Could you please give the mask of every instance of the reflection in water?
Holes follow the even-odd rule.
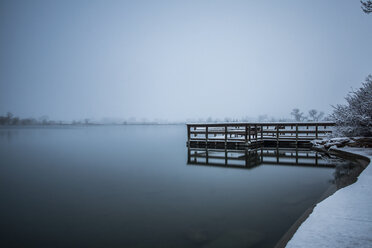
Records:
[[[232,168],[245,168],[249,169],[261,165],[267,164],[304,166],[321,167],[335,167],[334,161],[321,159],[322,157],[320,153],[308,149],[296,148],[275,148],[263,147],[251,149],[221,149],[199,148],[192,148],[188,147],[188,165],[203,165],[220,166]]]
[[[18,135],[18,134],[17,130],[7,129],[2,129],[0,126],[0,140],[6,140],[7,142],[11,142],[12,138],[17,135]]]
[[[335,189],[339,189],[347,186],[355,182],[360,173],[364,169],[363,165],[342,159],[306,148],[291,148],[269,147],[264,147],[244,149],[222,149],[202,147],[188,147],[187,165],[192,165],[213,166],[231,168],[251,169],[258,166],[265,165],[301,166],[324,168],[335,168],[334,174],[334,179],[330,182],[335,185]]]

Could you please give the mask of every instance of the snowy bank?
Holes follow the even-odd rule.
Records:
[[[349,186],[339,190],[323,201],[317,204],[312,213],[298,229],[292,238],[288,243],[286,247],[290,248],[295,247],[312,247],[316,248],[323,247],[372,247],[372,166],[368,166],[360,175],[357,182]],[[343,148],[333,149],[360,155],[372,160],[372,148],[353,148],[347,147]]]
[[[318,148],[323,148],[328,149],[332,147],[337,147],[339,148],[347,146],[354,147],[371,147],[372,149],[372,137],[337,137],[339,138],[335,138],[327,139],[328,138],[322,139],[318,139],[311,141],[313,147]]]

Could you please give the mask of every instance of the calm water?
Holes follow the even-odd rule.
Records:
[[[273,247],[286,231],[307,208],[314,204],[333,182],[335,169],[294,166],[281,166],[267,163],[250,169],[237,169],[209,166],[187,165],[186,126],[94,126],[88,127],[54,127],[0,128],[0,205],[1,247],[251,247]]]

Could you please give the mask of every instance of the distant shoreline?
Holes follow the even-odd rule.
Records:
[[[112,123],[98,123],[80,124],[60,123],[56,123],[54,124],[28,124],[8,125],[0,125],[0,129],[2,127],[42,127],[63,126],[77,126],[81,127],[98,126],[122,126],[145,125],[186,125],[186,123],[128,123],[124,124]]]

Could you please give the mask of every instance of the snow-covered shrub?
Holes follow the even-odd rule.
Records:
[[[348,104],[344,105],[338,105],[334,107],[334,111],[330,116],[332,120],[336,123],[336,131],[342,135],[350,137],[353,136],[363,136],[372,137],[372,75],[369,75],[366,79],[364,83],[362,83],[362,87],[355,91],[350,92],[345,98]]]

